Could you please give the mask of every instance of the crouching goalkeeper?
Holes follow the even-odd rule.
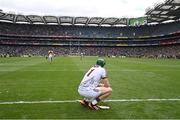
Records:
[[[79,86],[78,91],[80,95],[84,97],[84,99],[79,102],[82,104],[82,105],[90,107],[91,109],[98,110],[100,109],[97,104],[102,100],[106,98],[111,95],[112,91],[112,89],[109,82],[106,71],[104,67],[106,63],[104,59],[98,59],[95,65],[91,68],[89,70],[84,76]]]

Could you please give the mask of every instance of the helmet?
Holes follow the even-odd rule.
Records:
[[[102,59],[98,59],[96,62],[96,65],[98,65],[102,67],[104,67],[105,63],[106,64],[105,60],[101,58]]]

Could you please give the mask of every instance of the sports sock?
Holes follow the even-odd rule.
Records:
[[[96,99],[92,101],[92,104],[95,105],[100,101],[99,97],[96,98]]]

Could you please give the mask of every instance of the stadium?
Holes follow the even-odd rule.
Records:
[[[180,119],[180,74],[179,76],[180,67],[180,0],[167,0],[162,3],[156,5],[151,9],[146,9],[145,16],[137,18],[122,18],[110,17],[106,18],[100,17],[83,17],[61,16],[53,16],[27,15],[8,13],[0,9],[0,118],[3,119]],[[77,91],[78,86],[84,74],[95,63],[98,58],[104,58],[107,63],[106,67],[113,90],[112,95],[106,100],[99,104],[111,106],[111,109],[95,111],[88,109],[80,105],[77,101],[82,98]],[[51,64],[45,59],[50,49],[56,54],[54,59]]]

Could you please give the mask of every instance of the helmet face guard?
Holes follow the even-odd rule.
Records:
[[[104,67],[106,63],[104,59],[99,59],[96,61],[96,65],[98,65],[102,67]]]

